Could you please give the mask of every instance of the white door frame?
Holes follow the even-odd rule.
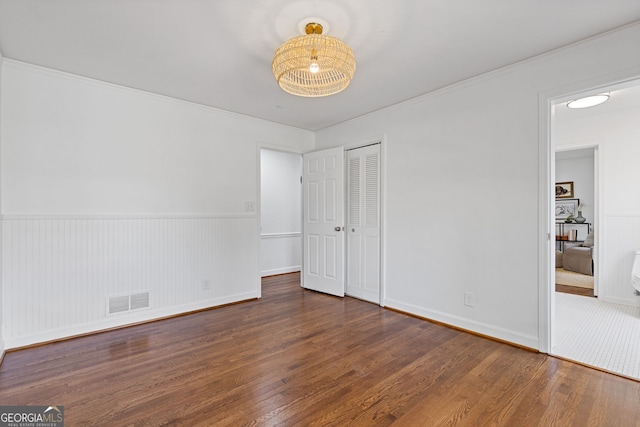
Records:
[[[554,213],[555,207],[552,203],[552,189],[555,183],[555,149],[551,136],[552,114],[552,105],[571,100],[577,94],[583,95],[600,93],[613,86],[629,84],[633,81],[640,79],[640,67],[635,67],[624,71],[602,76],[539,93],[538,99],[539,113],[538,141],[539,155],[539,197],[538,204],[539,208],[538,275],[539,300],[538,333],[539,338],[538,350],[545,353],[551,353],[554,344],[553,327],[555,320],[555,298],[554,294],[555,282],[554,274],[555,256],[555,217]],[[602,242],[602,228],[600,227],[599,233]],[[603,197],[602,191],[598,196]],[[599,258],[602,259],[602,251]]]
[[[602,195],[604,191],[603,174],[603,155],[604,145],[601,140],[585,141],[563,145],[560,147],[555,147],[553,139],[554,151],[550,153],[552,157],[550,160],[554,165],[553,170],[552,182],[556,182],[555,177],[555,156],[556,152],[561,152],[592,148],[594,151],[594,162],[593,166],[594,178],[594,216],[591,230],[594,234],[595,243],[593,248],[594,270],[594,295],[597,296],[600,290],[599,285],[599,281],[601,269],[601,259],[604,249],[602,243],[606,232],[601,221],[603,217]],[[554,289],[554,280],[551,284],[552,292]],[[555,199],[553,194],[551,204]],[[552,129],[554,124],[550,123]],[[555,250],[555,240],[554,242],[554,252]],[[551,292],[553,298],[554,293]]]
[[[262,264],[261,245],[262,238],[261,234],[261,150],[264,149],[292,153],[301,155],[302,157],[303,151],[295,148],[262,142],[258,142],[256,145],[256,158],[257,170],[256,177],[257,199],[255,203],[256,210],[255,214],[257,218],[257,230],[258,264],[257,291],[257,297],[261,299],[262,293],[262,285],[261,268]],[[302,215],[302,196],[301,198],[301,217]]]

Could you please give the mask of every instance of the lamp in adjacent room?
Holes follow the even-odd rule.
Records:
[[[573,109],[586,108],[598,105],[603,103],[607,101],[610,97],[609,93],[604,93],[596,95],[589,96],[567,102],[567,107]]]

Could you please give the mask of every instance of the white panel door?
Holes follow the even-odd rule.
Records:
[[[314,290],[338,296],[344,296],[344,152],[342,147],[305,154],[303,158],[303,225],[304,229],[303,240],[304,261],[303,266],[303,287]]]
[[[346,291],[348,295],[380,304],[380,144],[369,146],[347,151],[347,223],[346,230],[347,242]]]

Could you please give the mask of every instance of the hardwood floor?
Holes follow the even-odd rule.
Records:
[[[264,279],[262,299],[199,313],[9,353],[0,368],[0,405],[64,405],[66,425],[153,426],[165,425],[204,426],[280,425],[287,426],[380,426],[384,425],[413,426],[640,426],[640,383],[635,382],[548,356],[485,339],[350,298],[341,299],[301,289],[297,273]]]
[[[582,296],[595,297],[593,289],[574,286],[570,286],[566,285],[556,284],[556,292],[559,292],[571,294],[578,295]]]

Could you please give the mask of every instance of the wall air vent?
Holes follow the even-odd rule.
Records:
[[[144,308],[149,308],[149,292],[144,292],[142,293],[132,294],[130,297],[130,309],[133,310]]]
[[[107,312],[109,315],[131,311],[150,307],[150,292],[143,292],[132,294],[107,297]]]
[[[108,299],[108,313],[113,314],[122,312],[129,311],[129,296],[115,296],[117,297],[112,297]]]

